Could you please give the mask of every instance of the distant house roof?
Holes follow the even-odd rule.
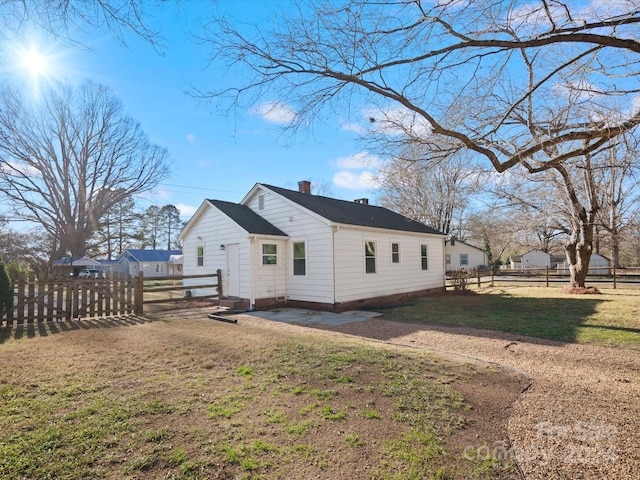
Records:
[[[182,255],[182,250],[162,250],[140,249],[128,249],[122,254],[129,257],[138,262],[168,262],[171,256],[178,255]]]
[[[77,257],[73,257],[73,259],[70,257],[62,257],[54,261],[53,264],[54,266],[63,267],[68,266],[70,267],[99,266],[101,263],[86,256],[81,256]]]
[[[274,192],[303,207],[323,217],[332,222],[344,224],[370,227],[401,231],[445,235],[433,228],[385,208],[362,203],[353,202],[299,192],[269,185],[260,184],[265,188]]]
[[[218,200],[209,199],[208,202],[213,205],[230,218],[241,227],[248,232],[254,234],[281,236],[289,236],[263,218],[248,207],[244,205]]]
[[[483,249],[470,244],[469,244],[454,237],[449,240],[445,241],[447,242],[445,243],[453,246],[456,243],[460,243],[466,246],[473,248],[482,252],[486,252]]]

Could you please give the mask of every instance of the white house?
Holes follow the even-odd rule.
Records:
[[[611,261],[606,257],[597,253],[593,252],[591,255],[589,263],[588,274],[593,275],[606,275],[611,273]],[[566,258],[563,263],[559,263],[557,266],[557,272],[560,274],[568,274],[569,272],[568,261],[567,263]]]
[[[487,265],[486,258],[486,251],[452,237],[451,239],[446,241],[445,246],[445,267],[447,271],[463,269],[475,269],[481,266]]]
[[[370,205],[366,199],[350,202],[310,194],[310,182],[302,181],[298,191],[257,183],[239,204],[216,200],[205,200],[180,234],[183,245],[185,275],[212,274],[221,269],[223,297],[238,298],[245,308],[258,309],[280,305],[301,306],[339,311],[367,304],[377,304],[444,289],[444,235],[427,226],[384,208]],[[185,279],[185,286],[210,283],[210,279]],[[210,295],[216,292],[198,289],[196,295]]]
[[[139,272],[143,272],[144,278],[163,278],[182,275],[182,268],[183,256],[181,250],[162,250],[140,249],[127,249],[116,259],[121,271],[135,277],[139,276]]]
[[[543,269],[547,267],[551,267],[551,255],[547,252],[542,251],[537,249],[533,249],[519,256],[511,256],[510,259],[511,269]]]

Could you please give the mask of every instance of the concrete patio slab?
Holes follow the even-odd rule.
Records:
[[[278,322],[307,325],[339,326],[350,323],[365,321],[382,315],[382,313],[370,311],[349,311],[340,313],[336,313],[304,309],[286,308],[273,309],[273,310],[249,312],[243,313],[243,315],[249,315]]]

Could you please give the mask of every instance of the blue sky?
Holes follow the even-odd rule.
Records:
[[[140,206],[175,204],[187,219],[206,197],[238,202],[257,181],[297,190],[298,180],[310,180],[329,188],[328,195],[347,200],[363,197],[373,198],[375,194],[367,180],[374,169],[362,165],[361,158],[366,156],[357,140],[359,135],[336,120],[334,124],[315,125],[312,131],[301,132],[293,137],[282,130],[283,117],[274,110],[258,105],[247,111],[232,111],[227,117],[221,113],[229,104],[220,99],[207,102],[184,93],[192,87],[214,91],[223,82],[230,82],[219,65],[208,65],[207,49],[195,43],[189,33],[197,31],[209,7],[246,23],[260,22],[279,2],[275,0],[221,0],[212,6],[210,2],[183,2],[177,6],[172,2],[154,13],[149,25],[160,30],[165,47],[158,53],[151,44],[131,34],[125,34],[126,46],[107,31],[73,35],[87,48],[53,43],[33,31],[24,39],[49,56],[49,74],[75,84],[87,79],[109,86],[120,99],[131,116],[140,123],[153,142],[167,148],[173,160],[172,173],[155,191],[138,199]],[[278,98],[264,98],[265,102],[277,102]]]

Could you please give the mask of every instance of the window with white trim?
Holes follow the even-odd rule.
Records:
[[[277,244],[266,244],[266,243],[262,245],[262,265],[277,265]]]
[[[399,243],[392,243],[391,246],[391,253],[392,263],[396,264],[400,263],[400,248]]]
[[[420,246],[421,258],[421,266],[422,270],[428,270],[428,247],[425,243]]]
[[[204,246],[197,246],[196,251],[197,249],[197,266],[199,267],[203,267],[204,265]]]
[[[460,266],[467,266],[468,264],[468,254],[464,253],[463,253],[459,255],[459,262]]]
[[[365,241],[365,271],[367,274],[376,273],[376,241]]]
[[[446,265],[451,265],[451,254],[447,254],[446,253],[445,258]]]
[[[306,247],[305,242],[293,242],[293,276],[302,276],[306,275]]]

